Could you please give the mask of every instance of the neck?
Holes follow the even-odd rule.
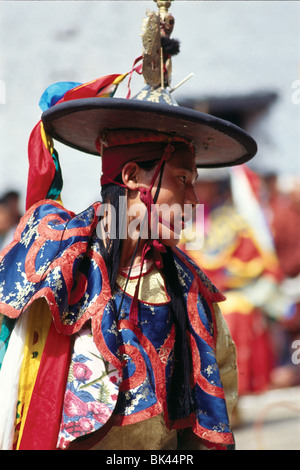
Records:
[[[134,254],[138,240],[130,239],[132,238],[128,238],[123,241],[120,259],[120,267],[125,268],[129,268],[132,262],[133,266],[134,265],[137,265],[141,263],[142,254],[142,250],[146,242],[146,240],[141,239],[137,250]],[[133,256],[134,257],[133,262],[132,260]]]

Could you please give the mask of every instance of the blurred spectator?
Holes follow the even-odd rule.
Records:
[[[12,218],[8,208],[0,199],[0,251],[6,244],[6,238],[11,228],[12,224]]]
[[[20,194],[16,191],[9,191],[4,194],[0,200],[0,250],[1,250],[10,243],[13,237],[14,232],[18,224],[21,217],[21,214],[19,206]]]
[[[237,357],[240,395],[263,391],[269,388],[275,359],[271,334],[269,326],[270,317],[274,319],[281,315],[283,309],[277,287],[281,277],[269,230],[255,194],[255,177],[251,183],[248,177],[251,172],[244,168],[237,172],[225,170],[199,170],[199,180],[196,185],[197,195],[200,203],[204,204],[205,232],[204,246],[196,250],[187,251],[183,239],[180,247],[193,259],[224,294],[227,299],[220,306],[237,348]]]
[[[20,204],[20,196],[19,192],[15,191],[12,190],[7,192],[3,195],[1,199],[3,203],[7,206],[11,214],[13,227],[14,226],[16,226],[19,222],[21,217]]]
[[[269,221],[272,228],[276,251],[282,268],[286,277],[296,277],[300,272],[300,240],[299,236],[300,216],[300,184],[297,180],[286,182],[285,191],[281,190],[278,177],[274,174],[264,175],[264,179],[266,194],[266,199]]]
[[[300,372],[299,364],[292,364],[292,345],[294,341],[300,339],[300,239],[299,235],[300,219],[300,182],[299,178],[289,177],[280,178],[275,174],[263,175],[264,187],[264,196],[267,213],[273,233],[275,247],[281,268],[285,277],[281,287],[289,302],[289,306],[284,313],[284,317],[280,321],[275,331],[278,337],[277,343],[279,352],[278,359],[278,366],[272,373],[272,383],[274,387],[281,387],[292,386],[300,384]]]

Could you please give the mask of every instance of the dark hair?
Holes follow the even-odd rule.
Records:
[[[115,220],[116,224],[116,236],[110,239],[108,239],[106,244],[101,240],[101,253],[105,263],[112,292],[114,289],[119,267],[120,257],[122,246],[122,239],[120,236],[120,203],[119,205],[120,197],[125,195],[125,188],[112,183],[102,186],[101,192],[102,204],[111,204],[115,208],[116,214]],[[126,214],[126,211],[123,212],[123,218]],[[124,219],[121,219],[121,224]]]
[[[103,185],[101,189],[101,198],[103,204],[110,203],[114,208],[116,217],[116,233],[114,239],[108,240],[108,243],[105,247],[102,242],[102,255],[106,265],[111,288],[112,291],[114,289],[119,267],[120,256],[122,247],[122,237],[120,237],[120,232],[122,225],[126,227],[126,210],[120,207],[120,197],[125,195],[125,188],[113,183],[108,183],[110,184]],[[147,171],[151,171],[157,164],[159,160],[149,160],[151,161],[137,162],[138,166]],[[121,172],[114,180],[118,183],[123,183]]]
[[[191,393],[190,385],[191,359],[191,354],[187,336],[188,318],[186,303],[183,296],[182,288],[179,281],[177,269],[175,263],[172,248],[166,247],[166,253],[162,253],[163,263],[163,267],[166,289],[171,300],[170,305],[171,313],[173,317],[175,328],[175,343],[174,358],[175,360],[167,402],[169,416],[172,421],[183,418],[188,417],[194,408],[194,402]]]

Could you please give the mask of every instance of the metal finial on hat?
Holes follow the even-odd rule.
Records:
[[[107,89],[107,79],[109,85],[114,85],[126,75],[113,75],[100,78],[82,86],[76,87],[70,90],[72,97],[68,96],[45,111],[42,116],[45,132],[54,139],[79,150],[95,155],[99,155],[98,138],[104,129],[138,129],[156,131],[166,134],[173,133],[195,144],[197,165],[205,168],[230,166],[245,163],[255,155],[257,148],[255,141],[242,129],[228,122],[210,115],[178,105],[175,100],[172,92],[194,74],[191,74],[174,87],[170,89],[169,70],[167,74],[168,81],[166,86],[161,81],[160,68],[161,56],[163,60],[163,71],[165,76],[167,70],[166,61],[176,54],[176,45],[179,52],[178,41],[169,38],[174,26],[174,19],[168,11],[169,1],[156,0],[156,4],[160,9],[161,13],[150,12],[144,25],[143,42],[144,47],[143,62],[146,86],[132,98],[121,99],[102,96],[99,100],[99,89],[105,94]],[[147,78],[147,72],[153,72],[154,78],[158,76],[158,82],[153,86]],[[160,52],[163,45],[163,57],[159,52],[158,67],[153,55],[157,50],[155,44]],[[146,67],[146,60],[147,54],[149,59]],[[136,69],[132,67],[131,74]],[[140,66],[136,70],[140,73]]]
[[[159,9],[159,13],[162,19],[164,18],[167,13],[168,15],[168,9],[170,8],[172,0],[153,0],[156,2]]]
[[[154,0],[157,4],[159,9],[158,14],[152,11],[147,13],[147,17],[143,23],[142,39],[143,43],[143,74],[146,84],[154,89],[159,87],[163,89],[170,85],[171,75],[171,56],[179,53],[179,41],[169,39],[174,27],[174,17],[167,11],[171,4],[171,0]]]

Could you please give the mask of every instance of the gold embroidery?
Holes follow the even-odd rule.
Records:
[[[142,275],[140,283],[139,292],[138,296],[139,300],[145,303],[158,304],[169,302],[169,298],[166,291],[165,286],[164,280],[162,275],[158,268],[154,267],[151,271],[147,273]],[[126,287],[126,293],[130,295],[130,296],[134,296],[135,289],[138,281],[138,277],[130,278]],[[125,276],[119,273],[117,279],[117,283],[122,290],[125,288],[126,278]]]

